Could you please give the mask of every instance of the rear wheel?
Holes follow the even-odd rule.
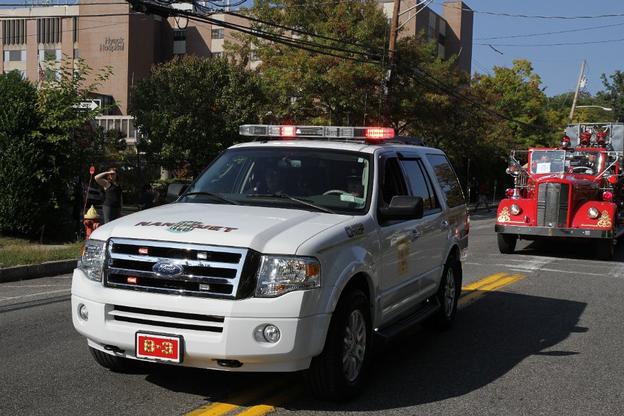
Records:
[[[312,360],[311,366],[306,375],[310,386],[314,395],[322,399],[334,401],[345,401],[357,395],[363,387],[368,371],[371,353],[372,337],[369,304],[367,296],[359,289],[348,291],[342,298],[333,314],[323,352]]]
[[[108,354],[97,349],[89,347],[90,352],[92,356],[99,365],[110,370],[114,372],[121,372],[126,371],[132,368],[134,363],[129,359]]]
[[[430,318],[425,322],[426,326],[432,328],[442,330],[450,328],[454,321],[456,314],[458,301],[461,293],[462,271],[461,262],[451,257],[447,262],[444,269],[443,274],[438,291],[435,296],[440,304],[440,309]]]
[[[498,233],[497,238],[498,246],[500,253],[505,254],[511,254],[515,251],[516,243],[518,238],[517,235],[510,234],[506,234]]]

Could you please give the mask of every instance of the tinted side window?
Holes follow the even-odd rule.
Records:
[[[400,161],[403,167],[409,182],[410,187],[413,196],[417,196],[423,198],[423,206],[425,215],[439,208],[432,185],[428,176],[424,170],[420,160],[414,159],[407,159]]]
[[[402,195],[407,195],[407,189],[404,178],[399,165],[397,158],[391,158],[387,160],[386,159],[382,184],[382,197],[384,202],[389,205],[393,196]]]
[[[428,154],[427,158],[431,164],[436,175],[445,197],[448,207],[454,207],[465,203],[464,195],[457,177],[446,156],[442,155]]]

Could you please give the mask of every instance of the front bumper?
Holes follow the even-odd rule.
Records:
[[[232,300],[204,299],[148,293],[143,293],[103,287],[100,283],[89,281],[78,268],[74,273],[72,285],[72,320],[77,331],[88,339],[88,345],[104,352],[131,359],[137,359],[135,353],[135,336],[137,331],[149,332],[167,335],[181,335],[184,341],[182,366],[234,371],[246,371],[279,372],[296,371],[308,368],[312,358],[322,351],[331,314],[302,314],[302,318],[284,310],[305,309],[304,306],[314,301],[314,291],[289,293],[279,298]],[[255,328],[271,323],[280,329],[281,337],[277,343],[258,342],[254,337]],[[192,320],[199,315],[223,317],[222,323],[212,324]],[[216,360],[236,360],[243,364],[240,368],[221,367]],[[139,311],[125,314],[132,322],[120,320],[118,314],[128,307]],[[86,305],[88,312],[88,320],[81,319],[78,315],[79,304]],[[218,327],[210,330],[195,329],[199,325]]]
[[[597,239],[611,239],[615,237],[613,230],[599,230],[575,228],[560,228],[521,226],[512,226],[497,224],[495,226],[495,231],[498,233],[545,237],[571,237]]]

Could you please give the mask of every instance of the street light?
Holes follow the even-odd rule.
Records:
[[[613,111],[613,108],[600,106],[596,105],[578,105],[574,108],[598,108],[604,110],[602,111],[606,111],[610,112]]]

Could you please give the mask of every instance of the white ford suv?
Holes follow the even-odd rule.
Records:
[[[240,128],[242,136],[254,136],[258,140],[231,147],[221,155],[171,204],[132,214],[98,228],[86,243],[80,265],[74,272],[72,287],[72,313],[74,326],[85,338],[96,362],[115,371],[141,360],[220,370],[285,372],[306,370],[313,391],[322,398],[339,400],[353,396],[362,388],[370,363],[373,337],[389,337],[420,321],[448,328],[455,317],[462,278],[461,262],[468,244],[468,217],[464,198],[456,176],[445,154],[441,150],[414,145],[411,139],[394,137],[394,130],[383,128],[245,125]]]

